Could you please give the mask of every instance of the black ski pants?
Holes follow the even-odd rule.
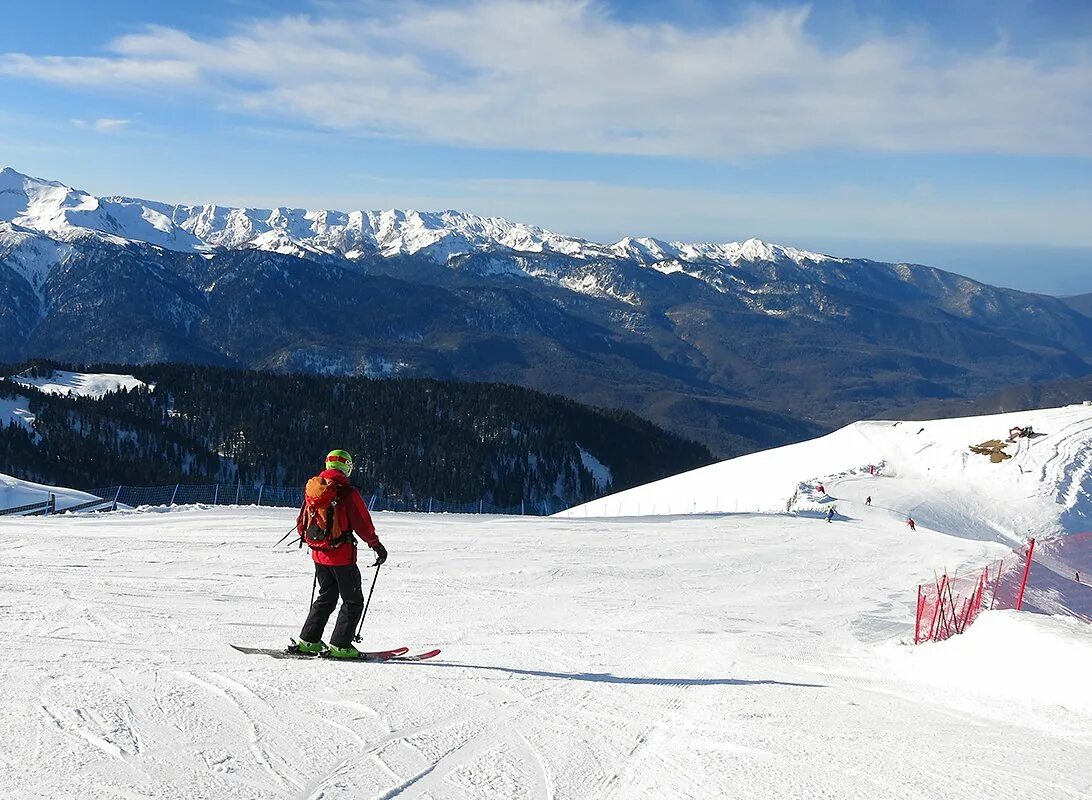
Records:
[[[342,648],[350,647],[364,608],[360,571],[357,565],[331,566],[315,563],[315,569],[318,591],[299,636],[303,641],[314,642],[322,640],[324,630],[340,596],[342,605],[329,640],[330,645]]]

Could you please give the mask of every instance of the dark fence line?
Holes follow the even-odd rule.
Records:
[[[243,505],[299,508],[303,501],[303,487],[263,486],[254,487],[234,484],[185,485],[174,484],[154,487],[114,486],[89,490],[95,499],[74,505],[58,507],[55,495],[49,494],[48,498],[38,502],[0,510],[0,515],[43,515],[69,512],[115,510],[120,507],[189,505]],[[526,501],[511,506],[500,506],[482,499],[454,502],[432,497],[411,499],[392,497],[376,492],[371,494],[361,491],[371,511],[547,516],[565,509],[566,505],[556,500]]]
[[[42,513],[46,512],[50,504],[50,500],[40,502],[22,505],[4,509],[0,509],[0,516],[16,515],[20,514],[29,515],[33,513]]]
[[[299,486],[288,487],[263,485],[256,487],[234,484],[189,485],[176,484],[154,487],[116,486],[90,490],[91,493],[111,503],[113,507],[163,506],[196,504],[209,505],[249,505],[299,508],[303,501],[303,488]],[[508,506],[500,506],[483,499],[455,502],[433,497],[411,499],[392,497],[376,492],[369,493],[362,490],[362,494],[372,511],[418,512],[427,513],[472,513],[545,516],[562,510],[567,506],[559,501],[527,501]]]

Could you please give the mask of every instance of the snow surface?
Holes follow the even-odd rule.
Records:
[[[11,376],[11,380],[23,386],[33,387],[47,394],[84,396],[88,397],[99,398],[108,393],[124,390],[129,390],[150,385],[130,375],[103,373],[83,373],[58,370],[48,377],[35,377],[23,375]]]
[[[81,491],[29,482],[0,473],[0,510],[47,501],[50,493],[55,494],[58,511],[95,499],[95,496]],[[0,550],[8,544],[4,536],[6,532],[0,525]],[[0,580],[0,589],[5,585]],[[0,400],[0,405],[5,401]]]
[[[732,498],[769,512],[613,517],[556,516],[548,518],[376,513],[378,533],[392,555],[379,575],[362,646],[443,647],[439,660],[417,664],[358,664],[279,660],[240,654],[227,645],[278,646],[297,633],[308,606],[313,572],[305,551],[272,545],[293,525],[294,509],[195,507],[28,519],[0,518],[0,635],[6,657],[0,662],[0,796],[36,798],[459,798],[774,798],[1086,800],[1092,793],[1092,626],[1064,617],[987,610],[967,633],[939,644],[911,646],[916,586],[942,567],[958,573],[1012,553],[1006,544],[1023,533],[1075,526],[1087,510],[1090,410],[1082,407],[928,423],[861,423],[822,439],[709,467],[673,484],[672,507],[682,510],[702,496],[689,490],[735,484]],[[959,448],[1006,430],[1015,419],[1044,432],[1002,465],[961,459]],[[669,497],[661,480],[624,502]],[[833,502],[840,510],[835,523],[824,523],[819,510]],[[903,523],[908,507],[922,523],[914,534]]]
[[[14,424],[19,425],[29,431],[33,432],[32,424],[35,420],[34,416],[29,410],[29,399],[20,395],[8,398],[0,397],[0,426],[6,427]]]
[[[922,531],[916,537],[883,515],[831,525],[811,518],[761,515],[589,520],[376,514],[378,530],[392,557],[381,572],[365,628],[367,647],[440,645],[445,652],[435,663],[378,665],[280,661],[237,653],[227,643],[274,647],[298,632],[311,592],[310,560],[297,549],[270,547],[292,523],[293,510],[239,508],[0,521],[5,567],[0,584],[0,635],[3,639],[0,794],[23,798],[545,798],[1087,798],[1092,788],[1092,707],[1086,679],[1092,672],[1092,628],[1060,619],[989,611],[966,636],[940,645],[909,647],[914,585],[934,563],[978,563],[1005,550],[999,545]]]
[[[923,422],[877,421],[854,423],[825,437],[725,461],[622,492],[559,513],[565,517],[598,517],[730,512],[775,512],[820,513],[830,499],[816,491],[819,484],[839,499],[839,512],[848,512],[847,500],[862,505],[866,497],[872,496],[871,517],[884,513],[896,523],[912,515],[918,526],[959,536],[1017,544],[1028,538],[1092,530],[1092,406],[1077,406]],[[1036,435],[1007,445],[1012,458],[997,464],[967,448],[993,438],[1004,440],[1015,425],[1033,427]]]

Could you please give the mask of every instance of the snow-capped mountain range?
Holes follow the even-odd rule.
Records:
[[[513,382],[595,404],[630,408],[725,455],[780,444],[854,419],[892,412],[923,400],[978,397],[1014,384],[1076,378],[1092,372],[1092,320],[1058,299],[1001,289],[931,267],[828,256],[764,242],[687,243],[635,237],[604,245],[499,218],[456,212],[302,210],[188,206],[124,197],[99,198],[59,182],[29,177],[8,167],[0,171],[0,361],[45,356],[76,363],[200,361],[270,369]]]
[[[58,182],[29,177],[8,167],[0,170],[0,222],[10,222],[15,230],[33,231],[65,243],[87,237],[137,241],[180,252],[254,249],[304,257],[335,256],[356,261],[367,256],[426,255],[436,263],[445,263],[454,256],[503,250],[532,254],[552,253],[585,260],[612,257],[632,259],[645,264],[716,262],[735,265],[742,261],[789,261],[794,263],[832,261],[831,257],[750,239],[726,244],[665,242],[652,238],[625,238],[609,246],[558,234],[536,226],[455,211],[423,212],[409,210],[361,211],[310,210],[284,207],[268,209],[172,204],[122,196],[100,198]]]

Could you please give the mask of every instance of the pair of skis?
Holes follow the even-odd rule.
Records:
[[[316,654],[302,653],[289,647],[283,649],[247,647],[231,644],[234,649],[245,654],[262,655],[282,659],[312,659],[321,658],[332,661],[349,661],[378,662],[399,661],[406,662],[421,661],[433,658],[442,652],[438,648],[411,655],[407,646],[388,650],[361,652],[359,657],[352,659],[335,658],[324,653]]]

